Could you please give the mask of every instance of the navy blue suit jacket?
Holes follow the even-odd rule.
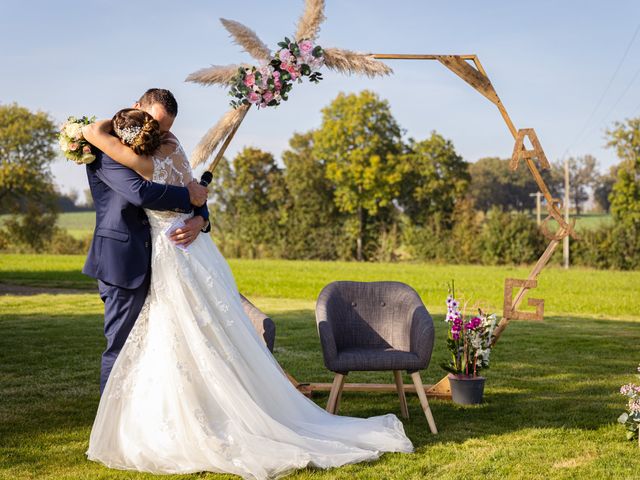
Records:
[[[193,209],[187,188],[150,182],[144,179],[132,170],[118,163],[102,152],[98,152],[96,160],[86,166],[88,180],[96,211],[96,224],[92,243],[83,269],[83,273],[112,285],[130,289],[140,286],[148,273],[151,253],[150,232],[149,222],[142,207],[156,210],[169,210],[186,213],[194,210],[194,215],[200,215],[208,221],[209,214],[206,205]]]

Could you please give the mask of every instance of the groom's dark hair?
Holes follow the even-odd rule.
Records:
[[[173,94],[169,90],[156,88],[151,88],[142,95],[139,100],[140,105],[144,107],[150,106],[156,103],[162,105],[168,114],[176,118],[178,111],[178,104]]]

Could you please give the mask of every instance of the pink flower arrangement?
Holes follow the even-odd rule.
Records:
[[[294,81],[302,82],[302,77],[307,76],[311,82],[317,83],[323,78],[318,70],[324,65],[323,49],[309,40],[303,40],[297,43],[286,38],[283,42],[278,43],[279,48],[269,62],[259,67],[241,67],[233,81],[229,94],[233,97],[231,104],[234,108],[244,105],[254,104],[259,108],[279,105],[282,101],[286,101]]]
[[[454,298],[453,281],[446,301],[447,309],[445,320],[450,326],[448,333],[447,346],[451,354],[451,360],[447,363],[441,364],[444,369],[454,374],[476,376],[478,371],[483,368],[488,368],[493,332],[497,324],[497,319],[495,314],[488,315],[479,310],[477,315],[466,321],[464,314],[461,310],[459,301]]]

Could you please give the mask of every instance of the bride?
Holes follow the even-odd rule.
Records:
[[[88,458],[112,468],[134,470],[163,474],[179,474],[205,471],[231,473],[247,479],[267,479],[280,477],[305,466],[327,468],[376,459],[384,452],[413,452],[413,446],[397,416],[389,414],[366,419],[331,415],[296,390],[262,341],[243,309],[237,287],[229,266],[208,235],[201,235],[186,249],[175,246],[166,235],[179,221],[192,215],[167,211],[145,210],[150,222],[152,239],[151,282],[145,304],[113,368],[100,401],[87,452]],[[173,136],[173,152],[167,156],[143,156],[135,154],[129,147],[155,137],[139,133],[158,126],[151,116],[138,110],[127,109],[117,113],[112,121],[100,121],[92,127],[92,142],[113,159],[155,182],[184,186],[193,179],[187,156]]]

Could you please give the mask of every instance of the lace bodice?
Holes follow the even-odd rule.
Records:
[[[154,167],[152,181],[156,183],[166,184],[180,186],[186,186],[193,178],[192,171],[186,154],[180,143],[173,135],[168,133],[164,138],[161,146],[153,157],[153,165]],[[161,211],[145,209],[147,215],[153,232],[163,231],[167,227],[179,218],[188,218],[193,215],[189,213],[179,213],[171,211]]]
[[[153,182],[181,186],[186,186],[193,178],[192,171],[186,154],[182,147],[175,137],[167,135],[164,138],[161,146],[153,157],[154,168],[153,177]]]

